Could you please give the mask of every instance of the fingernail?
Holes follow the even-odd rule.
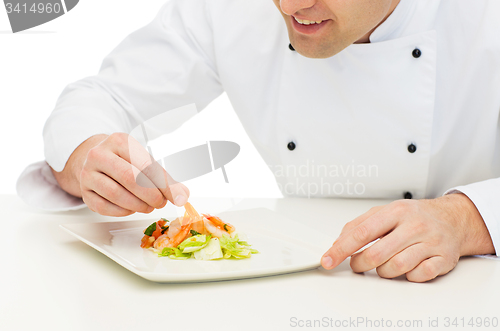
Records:
[[[154,207],[150,206],[147,208],[146,214],[147,213],[152,213],[150,212],[154,211]]]
[[[328,269],[332,267],[333,265],[333,261],[330,256],[325,256],[323,257],[321,262],[324,268]]]
[[[179,207],[184,206],[187,201],[187,197],[183,195],[177,195],[174,200],[174,204]]]

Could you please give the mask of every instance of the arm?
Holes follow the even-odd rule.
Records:
[[[487,228],[495,249],[497,256],[500,256],[500,189],[499,191],[500,184],[500,178],[495,178],[458,187],[449,190],[444,194],[457,193],[462,193],[468,197],[474,204],[481,216]]]
[[[130,190],[125,183],[116,180],[118,168],[102,171],[116,156],[141,171],[144,165],[134,164],[127,157],[127,139],[116,132],[128,132],[141,123],[160,114],[193,103],[201,109],[223,92],[215,69],[211,28],[207,17],[205,0],[182,1],[172,0],[165,5],[152,23],[127,37],[104,61],[99,74],[71,84],[64,90],[44,128],[45,156],[61,188],[72,195],[82,197],[90,208],[105,214],[110,214],[109,208],[102,207],[107,203],[93,201],[101,201],[99,191],[107,201],[120,200],[112,215],[122,215],[137,211],[147,212],[153,207],[158,208],[164,205],[164,200],[152,202]],[[111,189],[113,182],[106,179],[107,187],[96,187],[101,183],[96,176],[99,172],[104,173],[149,206],[143,205],[118,187]],[[187,188],[180,186],[179,196],[188,194]],[[173,202],[170,192],[166,191],[162,195]],[[110,197],[118,191],[122,192],[121,197]],[[139,154],[145,154],[144,148]]]

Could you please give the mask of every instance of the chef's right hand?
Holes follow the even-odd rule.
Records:
[[[59,173],[53,171],[56,178],[63,189],[73,195],[81,197],[90,209],[103,215],[114,216],[126,216],[136,212],[150,213],[156,208],[163,208],[168,200],[178,206],[182,206],[186,203],[189,196],[189,190],[181,183],[175,182],[166,172],[134,138],[124,133],[115,133],[109,136],[105,135],[97,135],[90,138],[79,146],[72,154],[63,172]]]

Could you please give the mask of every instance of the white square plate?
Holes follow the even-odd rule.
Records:
[[[174,260],[167,257],[159,257],[154,252],[140,247],[140,242],[144,229],[155,220],[149,220],[94,223],[65,224],[60,226],[79,239],[107,256],[130,271],[146,279],[157,282],[173,283],[198,282],[249,278],[281,274],[319,268],[322,254],[331,246],[333,239],[300,223],[295,222],[273,211],[264,208],[222,213],[217,216],[236,227],[237,232],[244,233],[249,244],[260,252],[248,259],[232,260],[198,261],[194,259],[182,260]]]

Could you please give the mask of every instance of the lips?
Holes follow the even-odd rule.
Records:
[[[300,19],[293,16],[290,16],[291,23],[295,31],[296,31],[302,34],[311,35],[316,33],[321,30],[324,26],[330,22],[330,20],[321,20],[315,21],[304,19]],[[319,22],[321,23],[316,23]]]

